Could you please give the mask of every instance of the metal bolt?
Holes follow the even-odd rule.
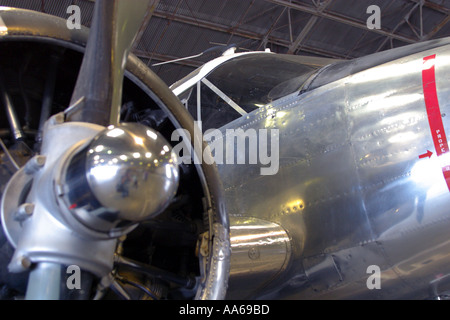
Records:
[[[56,125],[64,123],[65,117],[65,116],[64,112],[61,112],[54,115],[48,120],[49,124],[54,125]]]
[[[248,255],[251,260],[255,260],[260,258],[260,253],[258,248],[254,247],[253,247],[249,249],[248,254]]]
[[[56,185],[55,183],[55,189],[58,196],[63,196],[64,194],[64,188],[61,184],[57,183]]]
[[[30,268],[32,263],[31,262],[29,258],[25,256],[22,256],[20,259],[20,263],[23,268],[28,269]]]
[[[42,155],[39,155],[35,156],[27,162],[24,169],[26,174],[31,175],[35,173],[41,169],[45,164],[46,160],[46,157]]]
[[[14,216],[14,220],[19,221],[23,221],[30,217],[33,214],[34,210],[34,204],[30,203],[25,203],[21,205],[20,205]]]

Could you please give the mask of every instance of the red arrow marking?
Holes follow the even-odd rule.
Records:
[[[435,70],[435,63],[436,55],[432,55],[424,58],[423,59],[422,80],[423,84],[424,98],[430,127],[436,152],[438,157],[449,152],[449,148],[444,128],[437,94]],[[443,167],[442,168],[445,179],[450,192],[450,164]]]
[[[427,153],[420,155],[419,154],[419,159],[428,158],[426,157],[430,158],[431,158],[431,157],[433,153],[434,152],[432,152],[428,150],[427,149]]]

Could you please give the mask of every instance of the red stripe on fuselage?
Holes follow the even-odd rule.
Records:
[[[425,103],[431,132],[437,156],[441,156],[444,154],[449,152],[449,148],[442,120],[441,112],[438,99],[436,86],[435,63],[436,55],[433,55],[423,58],[422,78]],[[450,164],[442,167],[443,172],[447,185],[450,191]]]

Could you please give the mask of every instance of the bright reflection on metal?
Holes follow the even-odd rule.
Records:
[[[110,165],[114,162],[111,161],[111,164],[108,163],[108,166],[97,166],[91,169],[91,173],[99,177],[99,179],[103,179],[107,180],[111,177],[116,175],[119,169],[119,167],[118,166],[114,166]]]
[[[409,132],[405,132],[394,135],[388,139],[388,142],[391,143],[403,143],[405,142],[412,141],[417,138],[417,134],[411,131]]]
[[[95,137],[89,145],[82,148],[71,158],[65,172],[65,187],[67,191],[64,197],[67,206],[75,217],[86,226],[97,231],[106,232],[121,230],[143,220],[151,218],[162,212],[166,208],[177,191],[179,175],[176,157],[165,138],[155,131],[139,124],[123,124],[118,127],[110,126]]]
[[[134,139],[135,143],[139,145],[143,145],[144,144],[144,140],[142,138],[138,137],[134,137]]]
[[[108,132],[107,135],[110,137],[117,137],[124,134],[125,132],[121,129],[117,128],[113,128],[112,126],[113,129]],[[111,126],[109,127],[110,128],[112,127]]]
[[[266,115],[270,117],[270,116],[274,116],[276,112],[273,108],[269,108],[266,113]]]
[[[250,281],[252,285],[262,285],[286,267],[289,261],[291,248],[289,237],[285,230],[275,223],[256,218],[235,217],[230,216],[230,241],[232,253],[231,258],[230,281],[230,290],[233,291],[245,287],[245,282]]]
[[[370,82],[377,82],[389,78],[404,76],[410,75],[416,73],[416,70],[422,70],[422,65],[421,67],[422,61],[420,60],[412,60],[407,62],[399,64],[392,64],[382,65],[367,71],[363,72],[357,73],[349,77],[348,84],[362,84]]]
[[[420,100],[424,98],[421,94],[415,93],[417,94],[396,95],[396,96],[389,97],[382,100],[382,104],[381,106],[386,109],[389,108],[397,107],[409,104]],[[378,104],[381,101],[377,101]]]
[[[247,246],[264,245],[273,244],[277,242],[282,242],[284,243],[289,240],[284,230],[280,231],[272,231],[255,234],[235,236],[231,239],[233,239],[231,246],[233,249],[234,247]],[[235,228],[231,227],[232,231]],[[248,229],[252,231],[252,228]]]
[[[376,110],[385,110],[394,107],[398,108],[404,105],[418,101],[423,99],[423,95],[418,93],[414,93],[401,95],[394,91],[386,91],[381,94],[373,95],[366,96],[359,99],[355,102],[355,105],[360,107],[365,105],[365,112],[370,112]],[[404,116],[404,114],[401,115]]]
[[[296,200],[289,202],[287,205],[288,208],[297,209],[303,209],[304,207],[304,201],[301,199],[296,199]]]
[[[405,127],[406,125],[410,126],[415,124],[424,116],[423,112],[422,114],[418,112],[406,112],[399,115],[393,116],[388,117],[383,119],[378,123],[381,125],[391,125],[397,123],[403,124]]]
[[[443,164],[449,163],[450,159],[450,154],[445,154],[437,158],[435,155],[434,155],[429,158],[417,161],[411,170],[411,178],[420,188],[427,189],[427,196],[431,198],[438,196],[438,195],[448,193],[448,188],[445,181],[442,170]]]
[[[170,167],[168,166],[167,165],[165,169],[166,171],[166,175],[168,179],[171,179],[172,177],[172,171]]]
[[[0,35],[4,35],[8,34],[8,29],[4,22],[2,18],[0,16]],[[8,8],[2,7],[0,7],[0,10],[3,11],[8,10]]]
[[[286,116],[287,114],[287,112],[281,111],[280,111],[276,113],[277,118],[282,118]]]
[[[151,139],[155,140],[157,139],[157,135],[155,134],[156,133],[150,130],[146,130],[148,131],[146,132],[148,137],[153,138]]]
[[[434,67],[435,63],[435,59],[428,59],[430,60],[426,60],[423,64],[422,70],[423,68],[423,70],[427,70],[433,67]]]

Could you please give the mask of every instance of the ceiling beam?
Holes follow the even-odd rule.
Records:
[[[288,50],[288,54],[294,54],[296,50],[300,47],[301,44],[310,32],[313,27],[318,19],[319,17],[316,15],[312,15],[307,23],[295,40],[289,48]],[[318,9],[318,11],[323,12],[326,8],[331,2],[333,0],[328,0],[320,4],[315,3]],[[291,8],[288,9],[291,10]]]
[[[441,13],[445,15],[445,17],[439,24],[434,27],[432,31],[430,31],[427,35],[423,36],[423,40],[429,40],[445,26],[450,20],[450,9],[448,8],[433,2],[422,0],[409,0],[411,1],[433,10]]]
[[[194,26],[225,33],[232,33],[237,36],[248,39],[257,40],[261,40],[264,36],[264,35],[246,30],[235,28],[231,28],[228,26],[213,22],[190,17],[178,14],[169,14],[166,12],[155,10],[153,16],[163,19],[166,19]],[[345,56],[326,50],[304,45],[302,48],[303,51],[331,58],[340,59],[344,59]],[[270,36],[268,40],[272,43],[279,46],[287,48],[291,47],[291,42],[287,40],[272,36]]]
[[[445,26],[450,20],[450,15],[447,15],[437,26],[424,37],[424,40],[429,40]]]
[[[289,47],[287,53],[290,54],[294,54],[296,50],[300,47],[300,45],[309,33],[315,24],[319,17],[317,16],[312,16],[307,23],[295,40]]]
[[[366,24],[349,17],[323,11],[321,11],[317,8],[296,3],[292,3],[288,1],[284,0],[264,0],[271,3],[276,4],[290,8],[313,15],[324,18],[364,30],[368,30],[367,26]],[[406,43],[416,43],[417,40],[409,37],[397,34],[381,29],[374,29],[369,31],[376,33],[396,39],[402,41]]]
[[[136,36],[136,38],[133,44],[132,49],[132,50],[136,49],[152,17],[154,12],[160,1],[161,0],[154,0],[150,1],[149,6],[146,13],[144,17],[144,20]]]
[[[239,18],[239,22],[232,28],[238,28],[243,23],[244,19],[247,15],[250,10],[253,6],[255,2],[255,0],[252,0],[252,1],[248,7],[247,7],[246,11],[242,14],[240,20]],[[228,44],[229,44],[233,36],[233,33],[231,33],[230,37],[227,43]]]
[[[287,9],[286,6],[278,16],[266,33],[263,38],[260,45],[258,47],[258,51],[261,46],[265,46],[263,47],[266,48],[269,37],[275,27],[278,23],[281,18],[284,14],[286,11]]]
[[[416,0],[411,0],[409,1],[419,4],[423,3],[422,4],[423,6],[434,10],[444,14],[449,15],[450,13],[450,9],[436,3],[430,1]]]
[[[396,25],[392,31],[392,33],[395,33],[397,30],[399,28],[405,23],[407,22],[414,11],[419,7],[420,3],[416,3],[408,12],[400,22]],[[388,41],[394,39],[391,37],[386,37],[375,52],[378,52],[382,50],[385,45]]]

